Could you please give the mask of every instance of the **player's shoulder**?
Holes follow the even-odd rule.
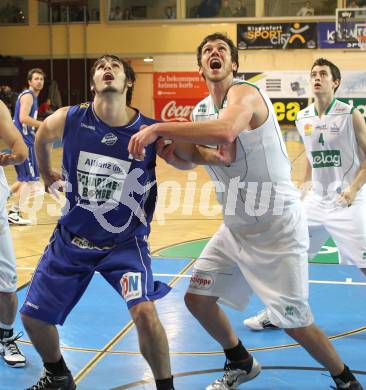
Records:
[[[329,110],[328,114],[333,115],[339,115],[352,114],[353,110],[354,112],[354,107],[351,105],[347,103],[334,98],[334,101],[333,101]]]
[[[135,109],[137,115],[135,120],[138,120],[140,123],[140,125],[144,125],[149,126],[153,124],[161,122],[162,121],[156,120],[158,119],[151,118],[145,115],[139,111],[140,110]]]
[[[298,112],[296,117],[296,121],[303,119],[311,118],[316,116],[314,103],[310,104],[310,105],[303,109]]]

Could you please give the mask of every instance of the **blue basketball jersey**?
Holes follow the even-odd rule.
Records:
[[[102,247],[116,244],[134,236],[147,236],[150,231],[150,225],[155,207],[157,192],[155,169],[156,157],[155,144],[149,145],[146,149],[145,159],[141,161],[134,160],[129,154],[127,149],[131,136],[137,132],[142,125],[150,125],[156,122],[136,111],[136,116],[128,125],[119,127],[111,127],[98,118],[93,109],[93,103],[82,103],[69,109],[65,124],[63,140],[63,173],[66,183],[66,204],[59,222],[75,235],[86,239],[92,243]]]
[[[14,118],[13,121],[15,125],[21,133],[26,144],[29,145],[33,145],[35,137],[35,128],[22,123],[19,118],[20,108],[20,101],[21,97],[28,93],[33,96],[33,103],[30,111],[29,116],[37,120],[38,110],[38,97],[29,89],[22,92],[18,97],[15,108]]]

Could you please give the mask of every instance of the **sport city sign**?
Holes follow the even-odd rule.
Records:
[[[293,23],[279,23],[247,24],[241,24],[237,25],[237,36],[238,48],[243,50],[250,49],[313,49],[317,47],[317,23],[303,23],[295,22]]]

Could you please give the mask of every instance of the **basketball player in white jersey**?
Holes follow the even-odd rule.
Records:
[[[16,283],[17,279],[15,257],[8,221],[6,207],[7,197],[9,193],[8,185],[2,166],[21,164],[28,156],[27,148],[20,134],[12,122],[9,110],[1,100],[0,102],[0,137],[13,152],[7,153],[0,152],[0,354],[3,358],[6,364],[12,367],[21,367],[25,365],[25,358],[17,346],[16,341],[20,336],[13,333],[13,324],[15,319],[17,307]]]
[[[196,106],[193,113],[194,123],[158,123],[143,129],[132,137],[129,146],[129,152],[136,158],[143,159],[145,146],[153,142],[159,137],[181,142],[171,144],[160,150],[160,155],[173,165],[182,168],[192,163],[208,164],[207,170],[218,185],[217,195],[224,212],[223,224],[208,244],[195,265],[185,301],[188,308],[210,335],[218,341],[224,349],[226,360],[224,376],[208,386],[206,390],[223,389],[236,389],[239,384],[252,379],[260,373],[260,365],[247,351],[234,332],[227,317],[217,302],[224,303],[236,309],[244,309],[253,290],[270,309],[270,319],[277,326],[282,328],[299,343],[317,360],[329,370],[338,388],[358,390],[363,388],[342,361],[324,333],[313,322],[313,317],[308,302],[308,270],[307,259],[308,239],[307,226],[303,216],[298,194],[290,179],[290,164],[273,107],[268,97],[252,84],[244,83],[234,79],[238,66],[238,52],[232,41],[222,34],[216,33],[206,37],[198,47],[197,56],[200,74],[205,78],[210,95]],[[222,149],[214,150],[196,145],[227,145],[236,142],[235,157],[228,161]]]
[[[335,242],[339,251],[341,264],[352,264],[358,266],[366,276],[366,188],[365,184],[366,180],[366,125],[362,115],[357,109],[336,99],[334,95],[341,82],[341,76],[340,71],[336,65],[326,59],[320,58],[315,61],[311,70],[311,84],[315,99],[314,103],[298,113],[296,123],[297,128],[303,140],[307,159],[306,171],[304,181],[305,193],[311,186],[311,191],[305,194],[303,205],[305,209],[309,227],[310,243],[309,258],[313,257],[320,249],[323,242],[331,235]],[[254,330],[270,329],[274,327],[269,318],[267,310],[263,310],[256,315],[244,320],[244,324]]]

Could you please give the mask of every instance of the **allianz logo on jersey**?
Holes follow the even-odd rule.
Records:
[[[326,150],[322,151],[313,151],[311,152],[313,159],[313,168],[335,167],[339,167],[342,166],[340,151],[338,150]]]
[[[111,146],[115,144],[117,142],[118,138],[115,134],[111,133],[108,133],[102,137],[104,138],[100,141],[106,145]]]

